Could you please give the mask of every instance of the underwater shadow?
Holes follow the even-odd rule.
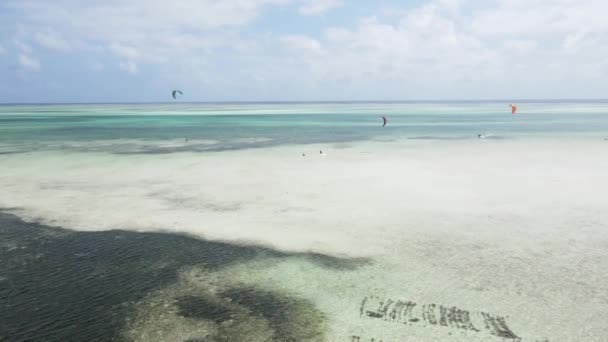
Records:
[[[178,279],[179,270],[189,266],[201,266],[208,270],[217,270],[236,264],[262,259],[304,258],[322,267],[338,270],[350,270],[370,262],[366,259],[343,259],[315,253],[286,253],[264,247],[248,246],[209,241],[178,234],[160,233],[143,233],[119,230],[95,232],[78,232],[36,223],[28,223],[13,215],[0,212],[0,340],[13,341],[33,340],[56,341],[77,341],[120,340],[125,321],[135,310],[135,304],[151,292],[175,283]],[[234,314],[241,315],[250,314],[264,317],[275,331],[277,338],[293,339],[285,327],[296,325],[299,316],[289,314],[291,306],[303,307],[302,300],[258,288],[242,288],[226,287],[220,295],[221,298],[230,298],[230,305],[212,298],[177,298],[180,316],[223,322]],[[315,311],[311,304],[307,304],[307,311]],[[315,312],[317,322],[323,314]]]

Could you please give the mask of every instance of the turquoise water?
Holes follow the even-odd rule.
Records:
[[[37,150],[61,149],[85,151],[101,151],[117,153],[164,153],[184,151],[214,151],[290,144],[343,142],[382,139],[476,139],[478,134],[484,134],[491,138],[508,139],[556,135],[599,138],[608,134],[608,102],[575,102],[519,103],[519,112],[511,116],[508,104],[495,102],[448,102],[441,103],[292,103],[194,104],[119,104],[55,105],[0,105],[0,153],[16,153]],[[381,127],[381,115],[386,115],[389,121],[387,127]]]

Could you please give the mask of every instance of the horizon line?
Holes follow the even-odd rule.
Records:
[[[597,99],[593,98],[585,99],[578,99],[484,99],[471,99],[451,100],[447,99],[427,100],[326,100],[276,101],[268,101],[264,100],[256,101],[168,101],[134,102],[8,102],[4,103],[0,102],[0,106],[21,105],[108,105],[151,104],[246,104],[350,104],[354,103],[369,104],[375,104],[424,103],[512,103],[516,102],[525,103],[536,103],[561,102],[565,103],[588,102],[608,102],[608,98],[604,99]]]

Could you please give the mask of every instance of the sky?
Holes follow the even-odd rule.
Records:
[[[0,0],[0,103],[99,102],[171,102],[170,90],[181,89],[185,95],[179,101],[296,101],[530,99],[608,99],[608,0],[255,0]]]

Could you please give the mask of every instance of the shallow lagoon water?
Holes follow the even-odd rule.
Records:
[[[603,103],[564,104],[552,103],[521,105],[518,116],[502,113],[503,104],[459,104],[223,105],[3,106],[1,115],[0,204],[3,210],[0,290],[5,308],[0,317],[1,337],[10,340],[67,340],[190,341],[482,341],[602,341],[606,338],[608,263],[607,199],[600,190],[608,187],[608,144],[604,141],[608,111]],[[388,126],[381,129],[378,112],[392,112]],[[478,140],[481,131],[489,136]]]
[[[0,252],[1,266],[0,297],[2,301],[0,339],[10,341],[35,340],[53,341],[116,340],[160,341],[177,340],[233,341],[242,340],[318,341],[324,339],[325,316],[310,303],[288,292],[267,289],[262,286],[244,285],[228,278],[219,278],[212,273],[232,265],[257,260],[274,263],[286,258],[293,258],[342,273],[368,261],[340,259],[315,254],[283,253],[264,248],[206,241],[182,235],[157,233],[139,233],[124,231],[90,232],[81,233],[43,225],[27,223],[12,215],[0,214]],[[188,286],[187,281],[180,279],[180,273],[195,270],[196,285]]]

